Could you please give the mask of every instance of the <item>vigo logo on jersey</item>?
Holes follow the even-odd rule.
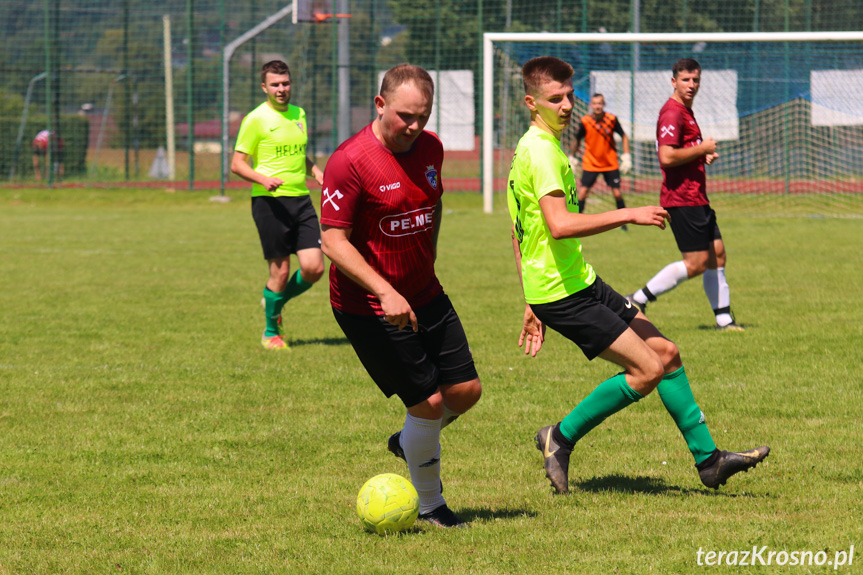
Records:
[[[385,185],[381,185],[379,188],[380,192],[391,191],[391,190],[400,189],[401,185],[401,182],[396,182],[394,183]]]
[[[429,230],[433,228],[434,207],[427,207],[396,215],[387,216],[381,219],[379,226],[380,230],[386,235],[390,237],[400,237],[420,233]]]

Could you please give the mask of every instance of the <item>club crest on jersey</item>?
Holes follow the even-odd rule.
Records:
[[[295,123],[299,130],[303,133],[305,133],[305,130],[302,122],[297,121]]]
[[[435,165],[428,165],[425,172],[425,177],[428,182],[432,188],[436,190],[438,186],[438,173],[434,166]]]

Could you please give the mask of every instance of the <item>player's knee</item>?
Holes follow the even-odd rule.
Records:
[[[451,409],[460,413],[464,413],[476,404],[479,400],[482,394],[482,388],[479,378],[473,380],[453,385],[441,386],[441,393],[447,406]]]
[[[437,392],[428,398],[417,404],[412,406],[407,409],[412,416],[424,419],[439,419],[443,416],[444,408],[444,401],[440,392]]]
[[[687,268],[689,278],[698,276],[704,273],[707,268],[708,261],[707,257],[703,259],[690,259],[685,262]]]
[[[665,344],[659,352],[660,358],[665,372],[668,368],[677,369],[682,365],[679,350],[675,343],[667,339]]]
[[[658,355],[654,354],[650,359],[645,361],[633,375],[633,382],[631,386],[634,390],[645,396],[654,390],[661,380],[664,374],[664,369],[661,359]]]
[[[464,384],[466,387],[464,395],[465,402],[468,404],[464,411],[470,408],[478,402],[482,394],[482,387],[479,379],[476,379]]]
[[[301,272],[304,280],[308,283],[315,283],[320,280],[323,275],[324,271],[323,263],[319,264],[321,265],[316,265],[309,268],[303,268]]]
[[[277,291],[282,291],[287,284],[289,277],[290,269],[286,267],[278,267],[280,268],[270,270],[270,275],[271,283],[282,287],[282,290]]]

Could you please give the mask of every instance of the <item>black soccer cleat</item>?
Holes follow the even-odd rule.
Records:
[[[397,457],[403,460],[407,463],[405,455],[403,449],[400,444],[400,437],[401,431],[398,431],[390,436],[388,439],[387,446],[388,451],[392,453]],[[442,481],[440,481],[440,490],[442,494],[444,492]]]
[[[748,471],[766,458],[770,454],[770,449],[767,445],[744,452],[738,452],[720,451],[714,463],[708,467],[699,471],[699,475],[702,482],[706,487],[717,489],[722,485],[732,476],[742,471]]]
[[[387,447],[389,451],[399,458],[406,462],[406,458],[403,450],[400,444],[400,438],[401,430],[389,436]]]
[[[624,296],[627,302],[628,302],[633,306],[637,308],[640,312],[646,315],[646,311],[647,303],[642,304],[638,302],[633,298],[634,294],[629,294]]]
[[[552,433],[555,425],[549,425],[539,430],[535,436],[536,446],[543,454],[546,475],[555,491],[560,494],[565,494],[569,492],[568,485],[568,471],[571,449],[558,445],[554,440]]]
[[[439,527],[448,528],[470,528],[469,524],[464,521],[460,518],[444,504],[427,513],[420,513],[416,519],[430,523]]]

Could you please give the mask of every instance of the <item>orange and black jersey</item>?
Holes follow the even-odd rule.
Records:
[[[617,133],[622,137],[624,132],[616,116],[605,112],[600,120],[596,120],[591,113],[581,118],[578,132],[576,136],[578,141],[585,140],[585,151],[583,155],[583,170],[593,172],[603,172],[620,169],[613,134]]]

